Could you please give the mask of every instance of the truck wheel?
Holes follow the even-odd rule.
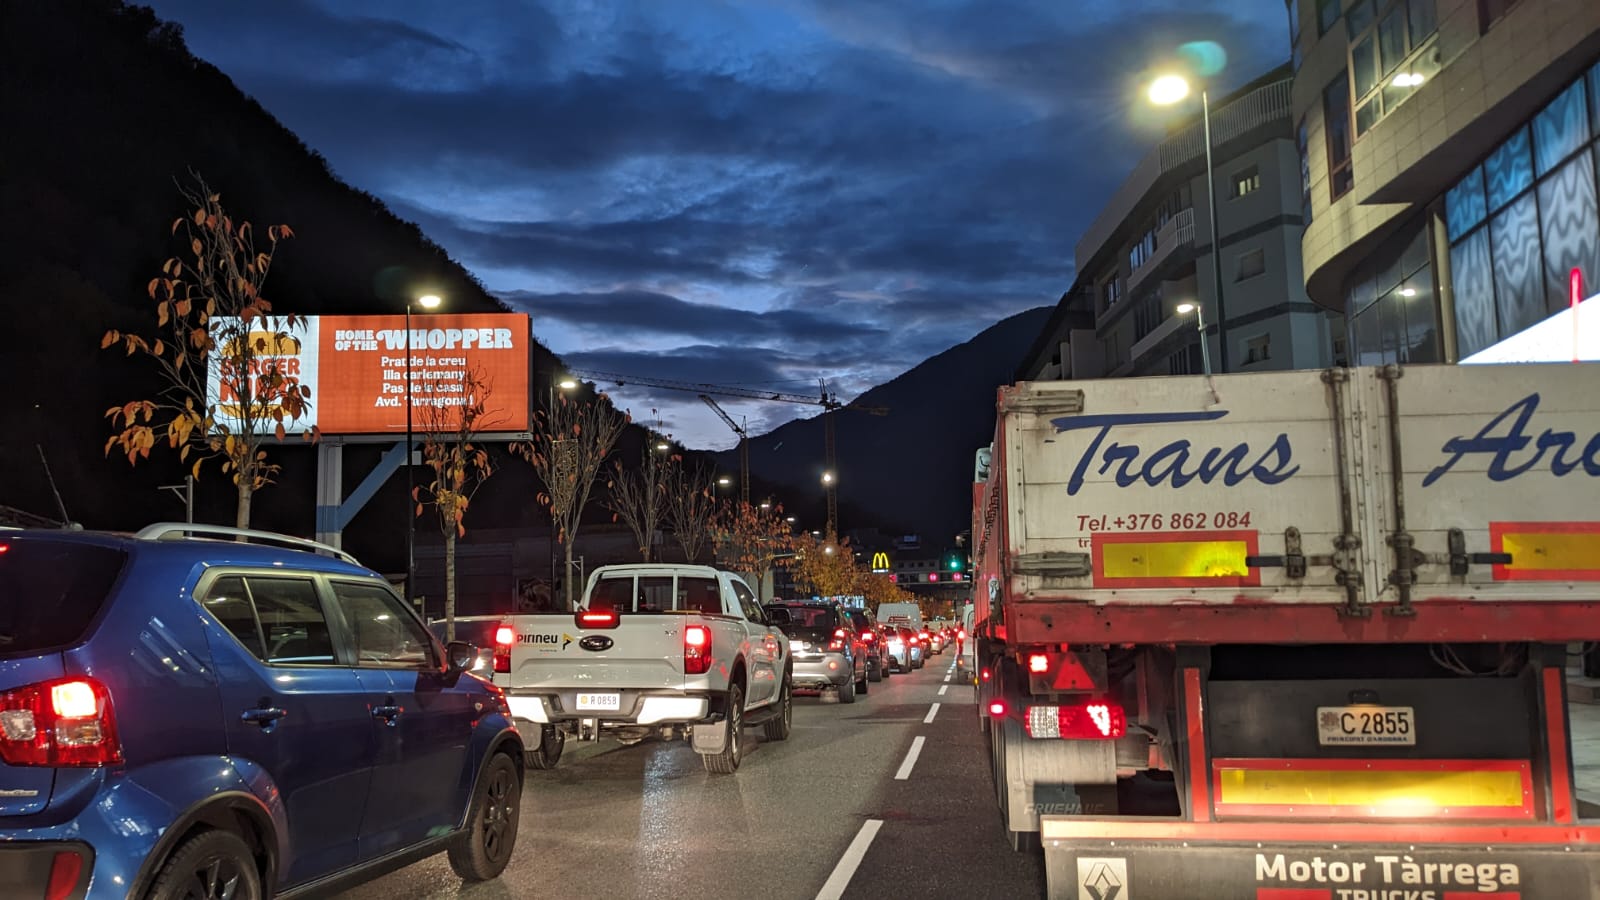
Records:
[[[521,780],[513,759],[504,753],[495,753],[480,776],[468,814],[466,829],[448,849],[448,858],[453,871],[464,880],[471,882],[493,879],[503,871],[509,861],[517,838],[521,801]]]
[[[854,681],[847,681],[837,686],[838,702],[842,704],[850,704],[855,702],[856,696],[856,686]]]
[[[176,900],[180,898],[236,898],[240,900],[258,900],[264,895],[255,859],[248,845],[238,836],[228,831],[205,830],[184,841],[164,862],[148,895],[153,900]]]
[[[786,739],[790,734],[792,726],[792,691],[791,680],[786,677],[781,687],[778,702],[781,711],[778,716],[767,721],[764,726],[764,737],[771,741],[781,741]]]
[[[727,712],[724,722],[727,732],[723,751],[716,754],[703,754],[702,759],[707,772],[719,774],[732,774],[737,770],[742,756],[742,736],[744,699],[741,685],[736,682],[730,685],[727,697]]]
[[[535,769],[546,770],[555,768],[564,750],[565,733],[554,725],[546,724],[540,727],[540,742],[538,748],[525,752],[525,760],[528,766]]]

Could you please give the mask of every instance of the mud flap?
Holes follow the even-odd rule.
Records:
[[[1006,757],[1004,763],[1008,822],[1011,830],[1027,832],[1039,830],[1040,815],[1107,815],[1117,813],[1115,743],[1108,741],[1035,740],[1027,737],[1021,725],[1013,718],[995,722],[1002,730]]]
[[[691,726],[690,742],[693,750],[699,754],[712,755],[724,752],[727,744],[727,721],[719,721],[714,723]]]

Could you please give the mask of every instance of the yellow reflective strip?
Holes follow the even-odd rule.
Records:
[[[1480,807],[1523,807],[1523,774],[1519,771],[1378,771],[1254,770],[1225,768],[1218,771],[1219,803],[1261,805]]]
[[[1239,577],[1249,574],[1244,560],[1249,553],[1246,542],[1237,540],[1222,541],[1108,542],[1102,547],[1103,576],[1110,578],[1184,578]]]
[[[1580,570],[1600,568],[1600,533],[1557,533],[1522,532],[1502,534],[1502,551],[1512,555],[1512,562],[1506,566],[1511,570]]]

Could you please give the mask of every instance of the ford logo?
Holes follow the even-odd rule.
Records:
[[[584,650],[598,652],[608,650],[613,646],[614,642],[610,637],[602,635],[591,635],[585,637],[579,641],[579,646]]]

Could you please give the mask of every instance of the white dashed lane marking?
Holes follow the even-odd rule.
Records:
[[[932,704],[928,713],[924,720],[923,719],[924,724],[931,724],[933,721],[941,705],[937,702]]]
[[[914,739],[906,757],[895,776],[895,780],[908,780],[919,755],[925,741],[923,736],[918,736]]]
[[[863,859],[875,836],[883,824],[882,820],[870,819],[865,821],[817,896],[817,900],[837,900],[841,898],[850,881]]]

